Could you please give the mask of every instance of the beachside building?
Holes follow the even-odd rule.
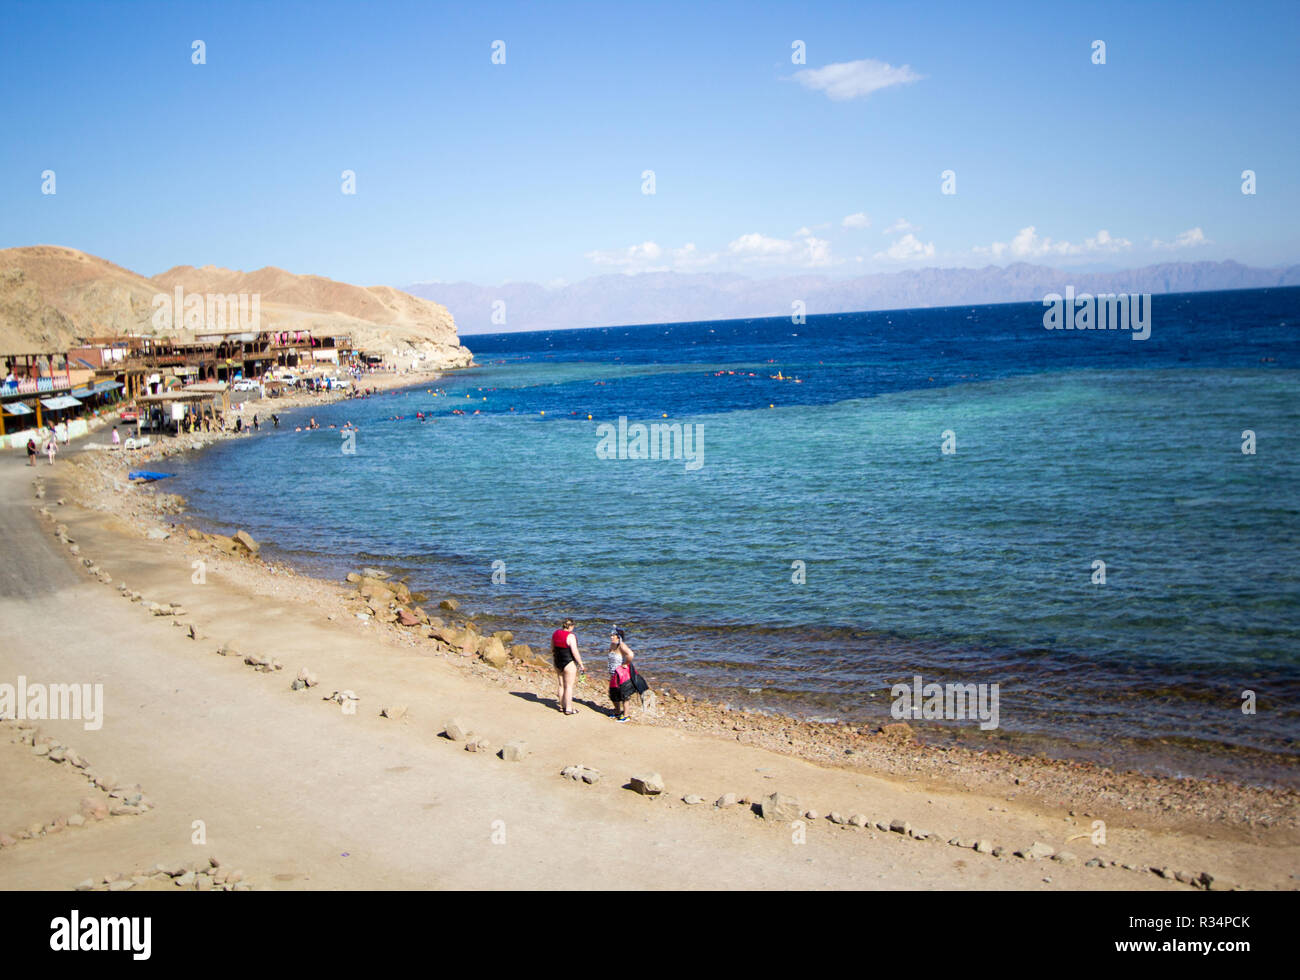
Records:
[[[63,425],[65,435],[83,434],[84,422],[77,424],[86,404],[76,393],[79,389],[89,399],[99,396],[86,387],[94,383],[94,372],[81,367],[72,367],[66,355],[53,352],[18,352],[0,355],[4,376],[0,384],[0,445],[19,446],[48,426]]]

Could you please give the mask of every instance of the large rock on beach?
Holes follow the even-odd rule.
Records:
[[[485,639],[480,643],[479,656],[484,662],[498,669],[504,667],[508,660],[508,656],[501,640],[494,636]]]
[[[646,796],[655,796],[661,794],[664,789],[664,783],[661,775],[656,772],[647,772],[631,776],[629,780],[630,787],[633,791]]]
[[[513,740],[506,743],[500,751],[499,755],[505,761],[516,762],[521,761],[528,753],[527,744],[520,740]]]
[[[764,819],[779,822],[791,822],[801,818],[803,810],[797,798],[778,792],[774,792],[763,799],[760,805],[761,814]]]
[[[472,732],[466,723],[459,718],[453,718],[446,725],[443,733],[450,741],[464,741]]]

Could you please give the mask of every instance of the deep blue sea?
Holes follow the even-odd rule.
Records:
[[[970,723],[922,723],[927,736],[1093,759],[1121,767],[1296,785],[1300,727],[1300,288],[1155,296],[1150,339],[1138,342],[1126,331],[1046,331],[1040,303],[645,326],[464,337],[480,366],[412,390],[290,414],[279,431],[220,445],[179,466],[174,487],[208,523],[247,530],[302,569],[336,576],[365,562],[398,569],[436,599],[449,595],[542,648],[557,617],[573,615],[587,656],[598,665],[611,622],[624,626],[648,677],[734,705],[825,719],[888,721],[891,685],[912,680],[1000,684],[1000,729],[982,734]],[[689,425],[699,465],[680,459],[601,458],[601,424]],[[355,453],[346,453],[339,430],[292,431],[307,413],[325,425],[356,423]]]

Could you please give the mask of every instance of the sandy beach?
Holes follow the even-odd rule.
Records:
[[[465,888],[1221,890],[1296,888],[1300,861],[1298,810],[1294,792],[1112,772],[1099,766],[915,743],[905,726],[884,730],[813,724],[723,708],[662,689],[622,727],[607,718],[599,635],[579,624],[591,673],[579,688],[576,718],[555,712],[553,672],[541,657],[507,658],[500,668],[445,641],[475,627],[472,602],[450,612],[435,594],[418,604],[434,625],[382,622],[394,613],[369,605],[352,584],[317,580],[189,527],[170,495],[127,483],[124,470],[146,459],[74,448],[53,466],[27,467],[16,453],[0,464],[0,520],[8,558],[0,572],[0,684],[103,684],[103,726],[92,730],[81,720],[0,721],[0,772],[9,791],[0,804],[0,886],[7,889],[136,888],[260,889]],[[546,633],[492,623],[519,634],[509,640],[540,652]],[[633,777],[659,776],[663,792],[647,796],[628,788]],[[166,439],[155,459],[211,438]],[[592,783],[561,774],[574,765],[598,771]]]

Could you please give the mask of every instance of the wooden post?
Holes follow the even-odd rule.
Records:
[[[43,427],[41,406],[42,404],[38,393],[35,403],[37,427],[38,430]]]

